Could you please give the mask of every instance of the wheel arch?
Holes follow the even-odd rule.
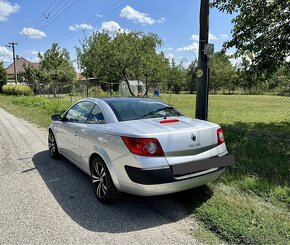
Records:
[[[105,157],[99,153],[95,152],[94,152],[90,155],[89,159],[89,163],[90,171],[91,173],[91,166],[94,159],[97,158],[101,159],[105,164],[108,169],[113,182],[116,188],[120,191],[120,185],[114,168],[111,162],[109,161],[105,161],[106,157]]]

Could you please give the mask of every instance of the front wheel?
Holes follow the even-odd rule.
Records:
[[[109,172],[105,164],[101,159],[97,158],[95,158],[92,163],[91,166],[91,178],[94,192],[99,201],[103,202],[104,203],[112,203],[118,200],[120,196],[121,193],[117,190],[113,182]]]
[[[49,152],[51,157],[55,159],[57,159],[59,156],[59,152],[58,150],[56,141],[54,135],[52,131],[49,131],[48,142]]]

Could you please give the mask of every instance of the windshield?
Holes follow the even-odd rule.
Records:
[[[122,98],[117,99],[109,99],[105,102],[111,107],[119,121],[125,121],[142,119],[155,118],[162,118],[171,117],[182,116],[182,114],[172,107],[162,102],[157,100],[135,98],[137,99]]]

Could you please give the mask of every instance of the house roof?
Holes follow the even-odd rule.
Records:
[[[37,68],[41,65],[39,63],[35,62],[31,62],[22,57],[21,57],[15,61],[15,63],[17,73],[22,72],[24,72],[24,68],[25,66],[27,67],[31,66],[35,68]],[[10,75],[8,74],[13,74],[14,76],[14,65],[13,65],[14,63],[13,63],[7,67],[6,70],[7,74]]]

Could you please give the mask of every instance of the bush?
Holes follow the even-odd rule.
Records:
[[[4,93],[10,95],[23,95],[27,96],[29,95],[33,95],[33,93],[30,87],[26,85],[20,85],[22,84],[17,85],[7,84],[9,85],[4,85],[2,88],[2,93]]]
[[[105,93],[101,88],[97,87],[93,87],[89,89],[89,95],[92,97],[101,97],[106,95],[106,91]]]

